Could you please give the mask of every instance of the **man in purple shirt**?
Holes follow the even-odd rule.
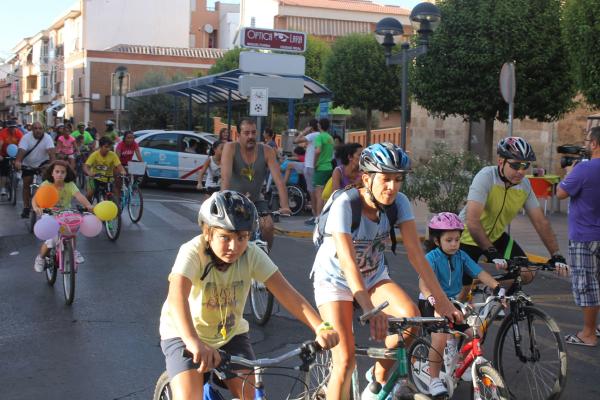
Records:
[[[585,140],[586,146],[592,156],[588,162],[579,162],[560,184],[557,190],[557,197],[562,200],[570,196],[569,219],[569,252],[571,260],[571,267],[572,289],[575,303],[582,308],[584,321],[583,330],[575,334],[567,335],[564,340],[570,344],[589,346],[596,346],[600,332],[597,322],[598,313],[600,309],[600,127],[595,127],[588,134]]]

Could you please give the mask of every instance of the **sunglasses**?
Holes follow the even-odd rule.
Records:
[[[520,170],[526,170],[530,167],[531,163],[529,162],[508,162],[508,164],[512,169],[517,171]]]

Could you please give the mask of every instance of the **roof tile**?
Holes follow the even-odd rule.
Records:
[[[167,47],[144,45],[138,45],[120,44],[107,49],[105,51],[122,52],[120,53],[138,54],[185,57],[195,58],[216,59],[222,57],[226,50],[225,49],[211,48],[189,48]]]
[[[308,7],[355,11],[389,14],[404,15],[410,14],[410,10],[396,6],[378,4],[368,0],[280,0],[280,4],[283,5]]]

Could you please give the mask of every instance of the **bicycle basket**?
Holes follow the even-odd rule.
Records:
[[[66,236],[72,236],[76,235],[83,220],[83,218],[81,214],[70,211],[65,211],[56,213],[55,218],[59,223],[60,227],[59,233]]]
[[[127,169],[130,175],[144,175],[145,173],[146,167],[146,163],[144,162],[138,162],[130,161],[127,166]]]

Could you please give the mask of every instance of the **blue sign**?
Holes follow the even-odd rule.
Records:
[[[322,118],[328,118],[329,114],[329,109],[330,101],[327,99],[322,99],[320,100],[319,109],[319,117]]]

